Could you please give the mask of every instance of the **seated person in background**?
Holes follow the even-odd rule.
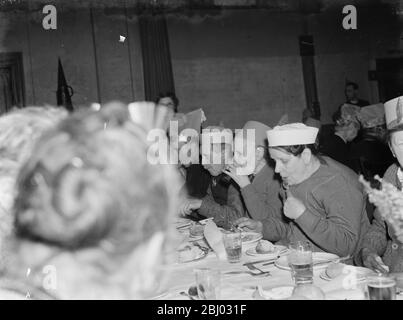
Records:
[[[260,220],[272,215],[282,218],[282,204],[279,195],[279,190],[281,189],[279,176],[274,171],[273,167],[268,164],[268,160],[267,137],[266,132],[271,128],[266,125],[256,121],[248,121],[244,126],[242,132],[236,133],[235,140],[242,141],[243,150],[239,148],[235,148],[234,159],[234,164],[229,166],[225,172],[234,180],[239,187],[243,201],[247,210],[248,215],[254,219]],[[254,140],[248,135],[247,130],[253,130],[254,134]],[[253,152],[249,155],[248,151],[248,146],[254,146]],[[245,171],[250,166],[250,172],[239,174],[239,170]]]
[[[355,105],[359,107],[364,107],[369,105],[370,104],[368,101],[361,99],[358,98],[358,93],[359,87],[357,83],[352,82],[348,82],[345,86],[345,91],[346,103],[348,104]]]
[[[361,256],[363,265],[367,267],[382,273],[389,272],[403,272],[403,239],[396,236],[393,226],[392,226],[382,218],[377,208],[374,213],[374,219],[370,228],[364,238]],[[403,95],[400,98],[400,106],[397,107],[399,98],[392,99],[384,104],[385,109],[388,132],[389,145],[397,161],[388,168],[383,177],[384,181],[392,184],[400,190],[402,190],[403,176],[403,122],[401,116],[403,109]]]
[[[190,197],[197,198],[202,198],[207,194],[207,190],[211,182],[211,177],[209,173],[201,164],[199,159],[199,163],[179,163],[178,168],[182,178],[183,186],[183,192]]]
[[[301,123],[295,123],[278,127],[268,131],[268,138],[270,155],[276,162],[275,171],[281,175],[285,189],[282,193],[284,203],[283,212],[288,221],[283,221],[275,216],[270,216],[264,220],[257,221],[246,218],[240,218],[237,222],[238,226],[264,233],[263,237],[269,241],[287,244],[294,241],[307,241],[311,242],[315,251],[323,251],[333,253],[341,256],[354,255],[359,251],[364,230],[362,224],[368,225],[365,209],[365,198],[361,190],[351,183],[345,175],[340,174],[341,166],[328,165],[324,159],[318,157],[315,143],[317,136],[318,128],[308,127]]]
[[[190,197],[200,198],[205,196],[210,182],[211,178],[208,172],[204,169],[200,163],[189,163],[187,164],[181,163],[177,166],[183,178],[185,186],[186,191]],[[176,95],[172,92],[165,93],[160,93],[156,101],[157,105],[163,106],[168,108],[173,111],[172,117],[169,119],[178,121],[178,126],[183,122],[182,115],[178,113],[179,100]],[[179,150],[181,145],[179,141]]]
[[[168,93],[160,93],[156,101],[156,104],[159,105],[164,106],[171,109],[174,113],[178,113],[179,100],[175,94],[176,93],[170,92],[166,92]]]
[[[163,249],[170,246],[173,236],[173,220],[178,208],[178,174],[170,165],[151,165],[147,158],[147,129],[130,121],[126,106],[115,104],[103,106],[100,112],[85,110],[76,112],[42,137],[37,143],[32,155],[20,173],[18,181],[18,193],[15,205],[15,234],[7,242],[12,253],[0,286],[0,297],[4,299],[19,293],[24,299],[28,292],[31,299],[135,299],[144,298],[151,294],[161,276],[160,268],[164,261]],[[27,277],[28,267],[31,271]]]
[[[326,137],[322,142],[319,149],[321,153],[326,155],[352,169],[354,168],[350,158],[350,145],[349,143],[355,139],[358,133],[360,126],[357,116],[359,109],[355,106],[343,105],[339,111],[334,114],[333,119],[335,123],[335,127],[334,134]]]
[[[6,255],[2,248],[3,244],[3,239],[12,232],[13,218],[11,211],[15,196],[15,184],[18,173],[21,167],[28,159],[34,147],[35,143],[43,133],[56,125],[59,121],[67,116],[67,110],[63,108],[41,107],[26,107],[21,109],[15,109],[5,114],[0,117],[0,217],[0,263],[2,264]]]
[[[380,104],[360,108],[359,118],[362,127],[362,131],[358,140],[351,145],[351,160],[356,172],[363,175],[365,179],[372,180],[374,175],[382,176],[386,170],[394,161],[393,156],[385,140],[386,129],[385,126],[384,106]]]
[[[204,197],[207,193],[208,188],[211,182],[211,177],[208,171],[207,171],[199,164],[190,164],[189,166],[184,168],[186,177],[185,180],[185,184],[187,192],[190,197],[200,198]]]
[[[222,228],[229,229],[233,226],[233,222],[244,215],[245,210],[237,185],[223,171],[232,158],[232,144],[223,139],[218,143],[213,140],[209,143],[207,147],[203,146],[203,138],[202,141],[202,164],[205,169],[211,176],[206,196],[199,198],[189,198],[181,207],[181,214],[189,215],[194,210],[204,218],[213,217],[216,224]],[[219,134],[223,133],[225,129],[221,127],[207,127],[204,131],[215,131]],[[214,160],[220,160],[217,162]]]

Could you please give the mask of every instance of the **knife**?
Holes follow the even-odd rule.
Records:
[[[344,257],[334,259],[322,260],[323,261],[314,262],[313,265],[314,266],[329,264],[334,263],[332,262],[338,263],[342,261],[344,261],[349,259],[352,257],[349,255]]]
[[[252,261],[248,262],[243,264],[243,266],[251,265],[259,263],[270,262],[274,262],[279,258],[277,257],[275,258],[262,260]]]

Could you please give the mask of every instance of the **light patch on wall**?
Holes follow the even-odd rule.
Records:
[[[231,10],[206,10],[204,11],[194,11],[191,13],[186,14],[182,13],[175,13],[169,14],[168,13],[167,18],[172,18],[177,21],[185,21],[188,23],[196,25],[198,24],[202,24],[204,21],[209,20],[216,20],[218,21],[227,17],[231,16]]]

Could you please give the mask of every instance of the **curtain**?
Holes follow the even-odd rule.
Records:
[[[142,15],[139,20],[140,30],[140,35],[142,50],[144,81],[145,95],[146,99],[154,101],[160,93],[173,92],[175,91],[169,43],[166,20],[164,15]]]
[[[13,97],[13,91],[11,83],[11,79],[10,70],[9,68],[0,68],[0,114],[2,114],[6,112],[11,109],[15,102],[15,100]]]
[[[315,118],[320,119],[320,115],[321,115],[317,89],[316,76],[314,57],[315,54],[313,37],[309,35],[303,35],[299,37],[300,52],[305,91],[307,107],[309,109],[312,111]]]

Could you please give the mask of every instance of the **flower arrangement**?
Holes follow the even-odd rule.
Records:
[[[365,180],[361,175],[358,180],[363,184],[365,190],[369,196],[369,201],[375,205],[378,209],[383,219],[387,221],[392,226],[399,241],[403,242],[403,192],[399,190],[393,185],[385,181],[376,175],[374,179],[380,182],[380,189],[373,188],[369,182]]]

